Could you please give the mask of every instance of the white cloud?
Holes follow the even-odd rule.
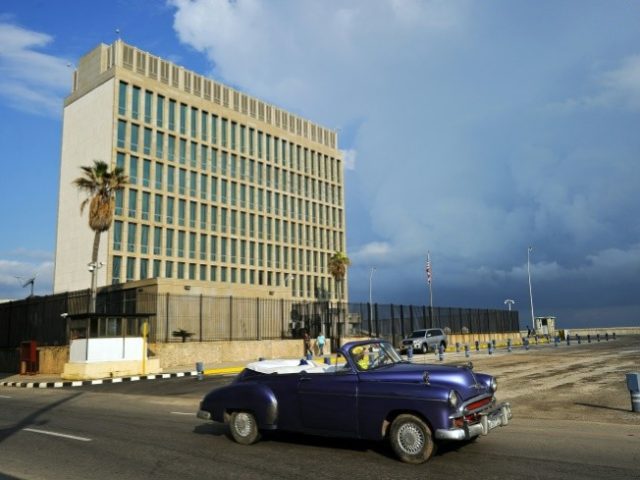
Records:
[[[640,209],[638,147],[631,127],[638,119],[625,117],[640,105],[640,56],[613,57],[621,38],[612,40],[604,57],[603,36],[595,32],[607,23],[569,17],[557,24],[517,22],[526,17],[524,4],[505,4],[499,14],[465,1],[377,1],[345,0],[329,8],[325,1],[171,0],[176,10],[174,27],[181,41],[208,56],[218,77],[250,93],[323,124],[350,133],[340,136],[349,173],[345,190],[347,210],[356,204],[358,215],[348,216],[349,255],[356,265],[385,265],[390,288],[403,283],[408,274],[421,281],[424,255],[429,248],[437,265],[438,284],[479,286],[520,281],[528,244],[536,245],[535,266],[551,278],[588,282],[596,270],[589,257],[611,249],[632,253],[640,228],[633,220]],[[566,92],[575,92],[563,107],[567,115],[559,115],[551,108],[540,108],[555,99],[569,97]],[[602,59],[619,65],[586,78],[574,72],[589,72]],[[610,106],[604,115],[594,105]]]
[[[344,166],[346,170],[355,170],[356,168],[356,162],[357,154],[356,150],[352,149],[347,149],[349,150],[343,150],[344,160]]]
[[[62,99],[70,84],[71,70],[66,66],[68,61],[60,57],[37,51],[48,47],[54,39],[46,34],[29,30],[9,23],[0,23],[0,94],[12,107],[31,113],[59,117],[62,107]]]

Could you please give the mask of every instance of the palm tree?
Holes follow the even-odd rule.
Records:
[[[80,210],[82,214],[85,208],[89,203],[89,227],[95,232],[93,246],[91,263],[90,264],[92,276],[90,313],[95,312],[97,287],[96,282],[98,266],[97,262],[101,233],[109,229],[113,221],[115,202],[114,197],[116,191],[123,189],[129,181],[122,168],[117,167],[110,171],[108,163],[98,160],[94,160],[94,164],[90,166],[81,166],[83,174],[72,182],[80,191],[85,193],[89,196],[81,203]]]
[[[344,277],[345,278],[348,266],[352,263],[345,253],[337,251],[329,258],[328,265],[329,272],[334,278],[336,285],[340,285],[340,289],[338,289],[338,297],[341,301],[342,298],[343,288]]]
[[[339,325],[341,320],[340,318],[343,309],[339,307],[342,300],[343,286],[344,279],[346,275],[347,267],[352,263],[344,252],[337,251],[329,258],[328,267],[329,272],[334,278],[336,285],[340,287],[336,289],[338,298],[338,316],[337,321]],[[334,343],[334,348],[338,348],[340,341],[341,340],[333,335],[335,344]],[[338,329],[338,335],[341,335]]]

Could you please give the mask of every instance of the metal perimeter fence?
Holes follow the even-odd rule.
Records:
[[[345,336],[364,335],[386,338],[394,341],[415,329],[435,327],[449,328],[452,333],[478,333],[519,331],[518,314],[513,311],[415,306],[354,303],[336,305],[328,302],[304,302],[282,299],[229,297],[197,295],[155,294],[132,289],[98,294],[95,313],[115,318],[122,314],[144,316],[149,324],[149,341],[154,342],[182,342],[185,335],[192,341],[221,341],[299,338],[306,329],[312,337],[323,331],[327,337],[333,338]],[[67,317],[89,314],[90,290],[83,290],[28,299],[0,304],[0,348],[18,347],[22,341],[35,340],[40,345],[65,345],[69,343],[69,328]]]

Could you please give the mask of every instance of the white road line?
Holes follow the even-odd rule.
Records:
[[[172,414],[178,415],[195,416],[195,413],[193,412],[169,412]]]
[[[70,435],[59,433],[42,430],[29,428],[25,428],[22,430],[26,431],[59,437],[75,440],[88,442],[92,440],[89,438]]]
[[[8,399],[12,398],[12,397],[4,395],[0,395],[0,398]]]

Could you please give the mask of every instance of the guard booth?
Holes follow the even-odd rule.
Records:
[[[67,335],[69,339],[69,362],[65,364],[62,377],[69,380],[80,380],[106,378],[118,376],[160,373],[159,359],[147,357],[147,339],[149,328],[149,314],[120,314],[92,313],[67,315]]]
[[[535,317],[534,330],[536,334],[541,335],[555,335],[556,327],[555,328],[556,316],[538,316],[540,317]]]

